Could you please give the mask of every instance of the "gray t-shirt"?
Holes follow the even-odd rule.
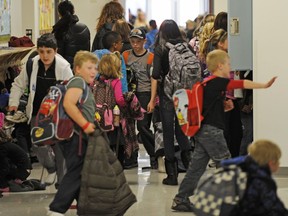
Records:
[[[83,95],[86,87],[87,89],[87,98],[84,102],[81,108],[81,112],[86,120],[92,123],[94,122],[95,116],[95,102],[93,94],[87,83],[84,80],[84,79],[78,76],[76,76],[68,83],[67,88],[67,89],[72,88],[79,88],[83,90]]]
[[[130,69],[136,72],[136,77],[138,81],[137,88],[136,92],[150,92],[151,90],[151,85],[150,72],[152,65],[153,64],[149,65],[147,63],[150,53],[147,51],[142,55],[141,56],[137,56],[133,51],[131,51],[129,57],[128,55],[127,67],[130,67]]]

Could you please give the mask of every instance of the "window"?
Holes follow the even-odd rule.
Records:
[[[167,0],[163,1],[155,0],[126,0],[126,9],[127,21],[128,19],[128,9],[130,9],[131,13],[136,16],[137,14],[137,9],[140,9],[146,13],[147,21],[151,19],[155,19],[159,27],[163,20],[168,19],[172,19],[176,21],[180,26],[185,26],[185,22],[189,19],[193,20],[200,14],[204,14],[209,12],[209,0]]]

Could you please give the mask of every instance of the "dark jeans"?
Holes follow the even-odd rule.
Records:
[[[78,200],[80,190],[81,182],[81,172],[83,167],[85,154],[87,149],[87,140],[82,139],[82,153],[83,154],[79,155],[79,136],[75,132],[70,141],[61,143],[63,149],[63,153],[66,163],[67,171],[60,184],[57,192],[54,199],[50,205],[50,210],[56,212],[64,214],[69,208],[74,200],[74,199]]]
[[[1,143],[0,146],[0,188],[4,188],[9,186],[7,181],[14,179],[19,179],[24,180],[29,176],[29,172],[26,170],[30,168],[30,160],[25,152],[22,148],[17,145],[13,143]]]
[[[154,135],[150,129],[152,118],[152,113],[145,113],[144,115],[144,119],[142,120],[137,120],[137,128],[139,132],[144,146],[149,156],[155,157],[155,148]],[[151,92],[137,92],[136,95],[140,103],[142,108],[146,110],[150,100],[151,96]]]
[[[174,161],[175,153],[174,140],[174,136],[175,136],[181,150],[181,151],[190,150],[191,150],[191,146],[188,139],[182,131],[177,119],[174,107],[173,102],[164,96],[160,96],[160,112],[163,130],[163,136],[164,148],[165,158],[169,161]]]

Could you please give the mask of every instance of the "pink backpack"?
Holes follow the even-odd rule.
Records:
[[[3,127],[4,123],[5,116],[4,113],[0,112],[0,129]]]

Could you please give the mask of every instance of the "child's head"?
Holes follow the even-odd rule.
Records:
[[[131,31],[129,36],[130,40],[130,43],[134,52],[137,54],[141,54],[145,49],[144,50],[144,45],[146,41],[146,35],[145,31],[141,28],[136,28],[132,30]]]
[[[61,2],[58,5],[58,11],[60,16],[62,17],[66,15],[73,15],[74,13],[74,6],[71,1],[67,0],[65,0]]]
[[[149,26],[151,30],[157,29],[157,25],[155,20],[150,20],[149,22]]]
[[[46,33],[42,35],[41,35],[39,39],[38,37],[37,43],[37,47],[38,49],[42,47],[51,48],[56,50],[57,48],[57,41],[54,35],[55,34],[50,33]]]
[[[201,57],[205,59],[207,57],[208,53],[216,49],[220,49],[226,51],[227,53],[228,49],[228,35],[226,31],[222,29],[219,29],[217,30],[211,34],[209,38],[203,41],[200,42],[203,44],[200,44],[200,53]]]
[[[53,34],[49,33],[48,33],[41,35],[41,36],[37,41],[37,50],[41,60],[43,63],[45,67],[45,68],[50,66],[53,62],[56,54],[57,54],[57,43],[56,39]]]
[[[281,152],[280,148],[276,144],[271,141],[262,139],[264,140],[258,140],[252,143],[248,148],[248,152],[251,157],[252,158],[261,166],[266,166],[268,165],[271,171],[271,172],[275,172],[278,170],[279,166],[279,161],[281,157]]]
[[[114,24],[112,28],[112,31],[118,32],[121,35],[123,43],[124,42],[129,42],[129,35],[131,30],[128,23],[127,23],[125,19],[120,19],[118,20],[114,23]]]
[[[120,54],[119,52],[115,52],[109,54],[103,55],[99,63],[98,67],[99,73],[109,79],[112,78],[120,78],[122,77],[121,70],[121,59]]]
[[[121,35],[117,32],[113,31],[109,31],[105,33],[102,39],[102,43],[104,48],[110,50],[111,52],[118,51],[120,52],[123,46],[122,39]]]
[[[212,73],[217,76],[229,78],[229,74],[231,70],[230,64],[230,60],[229,55],[224,51],[219,49],[215,49],[217,50],[214,50],[209,53],[208,54],[206,59],[207,69]]]
[[[98,59],[95,54],[92,53],[88,51],[78,51],[75,56],[74,59],[74,70],[75,74],[81,76],[87,83],[91,83],[94,81],[97,71],[97,67]]]

